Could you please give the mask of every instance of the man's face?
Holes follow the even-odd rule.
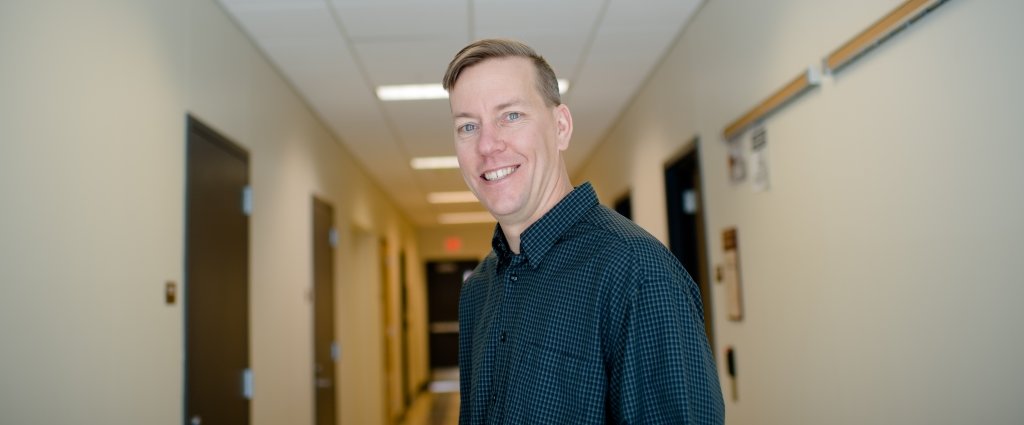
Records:
[[[468,186],[485,207],[497,218],[507,223],[531,222],[542,215],[556,191],[563,168],[560,153],[568,147],[571,125],[568,109],[563,105],[552,107],[546,105],[537,88],[535,67],[528,58],[491,58],[462,70],[458,80],[450,92],[450,101],[454,122],[455,144],[462,174]]]

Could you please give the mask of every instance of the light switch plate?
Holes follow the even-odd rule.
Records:
[[[168,305],[175,305],[177,297],[177,292],[176,283],[172,281],[167,281],[165,284],[165,303]]]

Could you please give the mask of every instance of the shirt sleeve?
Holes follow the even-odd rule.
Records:
[[[620,311],[619,325],[610,344],[608,397],[606,409],[610,423],[722,424],[724,420],[724,407],[716,368],[704,333],[703,318],[699,295],[694,298],[696,285],[688,278],[685,283],[665,281],[650,281],[641,283]]]

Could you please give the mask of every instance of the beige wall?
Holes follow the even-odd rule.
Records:
[[[353,227],[350,242],[353,264],[363,264],[371,267],[353,267],[348,275],[353,284],[345,287],[341,294],[341,303],[348,307],[339,312],[342,332],[342,359],[340,369],[342,382],[341,395],[342,423],[383,423],[386,417],[384,399],[386,395],[384,373],[386,358],[384,348],[381,295],[380,239],[372,233]],[[363,300],[357,304],[351,300]]]
[[[664,241],[667,237],[662,175],[664,161],[686,149],[690,139],[700,136],[711,265],[722,262],[721,230],[738,227],[747,319],[740,323],[726,321],[723,287],[714,285],[717,352],[734,345],[738,356],[740,402],[727,401],[728,424],[841,424],[1022,423],[1024,379],[1023,309],[1017,305],[1024,295],[1017,264],[1024,249],[1024,168],[1018,165],[1024,154],[1022,109],[1024,56],[1012,40],[1024,39],[1024,3],[1015,0],[951,1],[765,122],[769,144],[772,190],[763,193],[728,182],[722,129],[781,85],[902,2],[894,0],[854,2],[799,0],[712,0],[705,4],[583,171],[574,180],[593,180],[605,203],[632,186],[634,218]]]
[[[16,0],[0,2],[0,176],[0,365],[0,422],[15,424],[182,424],[183,316],[181,304],[165,306],[161,297],[165,280],[183,281],[185,114],[192,113],[250,151],[255,206],[251,222],[251,357],[255,378],[252,424],[312,424],[310,265],[310,197],[316,195],[334,205],[342,242],[336,256],[342,364],[341,410],[346,423],[378,423],[383,417],[383,391],[363,391],[383,384],[380,301],[380,257],[396,258],[400,246],[411,263],[419,263],[415,230],[212,0],[146,2],[110,0],[93,2]],[[413,289],[409,304],[423,312],[423,290]],[[409,268],[409,284],[422,289],[422,270]],[[390,240],[393,252],[381,253],[366,241]],[[413,369],[413,385],[426,379],[425,364]],[[415,347],[425,357],[422,336]]]
[[[422,257],[419,250],[417,234],[411,233],[404,236],[404,244],[406,283],[408,294],[407,304],[409,324],[408,347],[409,374],[408,389],[411,394],[416,394],[430,379],[428,352],[427,291],[425,273],[422,267]]]

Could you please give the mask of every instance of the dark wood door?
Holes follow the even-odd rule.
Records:
[[[185,399],[185,424],[246,425],[250,422],[251,377],[249,373],[248,272],[249,221],[247,208],[249,175],[247,152],[195,119],[189,116],[187,133],[185,319],[186,344]]]
[[[338,355],[335,332],[334,265],[334,249],[337,245],[337,234],[333,225],[333,207],[326,202],[313,198],[313,260],[314,290],[313,294],[314,336],[314,357],[313,361],[316,425],[337,425],[336,397],[338,385],[336,371],[336,363]]]
[[[699,153],[697,147],[700,141],[695,139],[693,149],[678,159],[666,165],[665,172],[666,203],[667,209],[670,249],[698,285],[702,298],[706,336],[713,353],[715,346],[710,280],[706,265],[706,246],[704,230],[703,202]]]
[[[429,262],[427,266],[428,296],[428,318],[430,325],[429,343],[430,363],[432,369],[454,368],[458,366],[458,305],[461,285],[478,264],[477,260],[466,260],[462,261],[451,261]]]

